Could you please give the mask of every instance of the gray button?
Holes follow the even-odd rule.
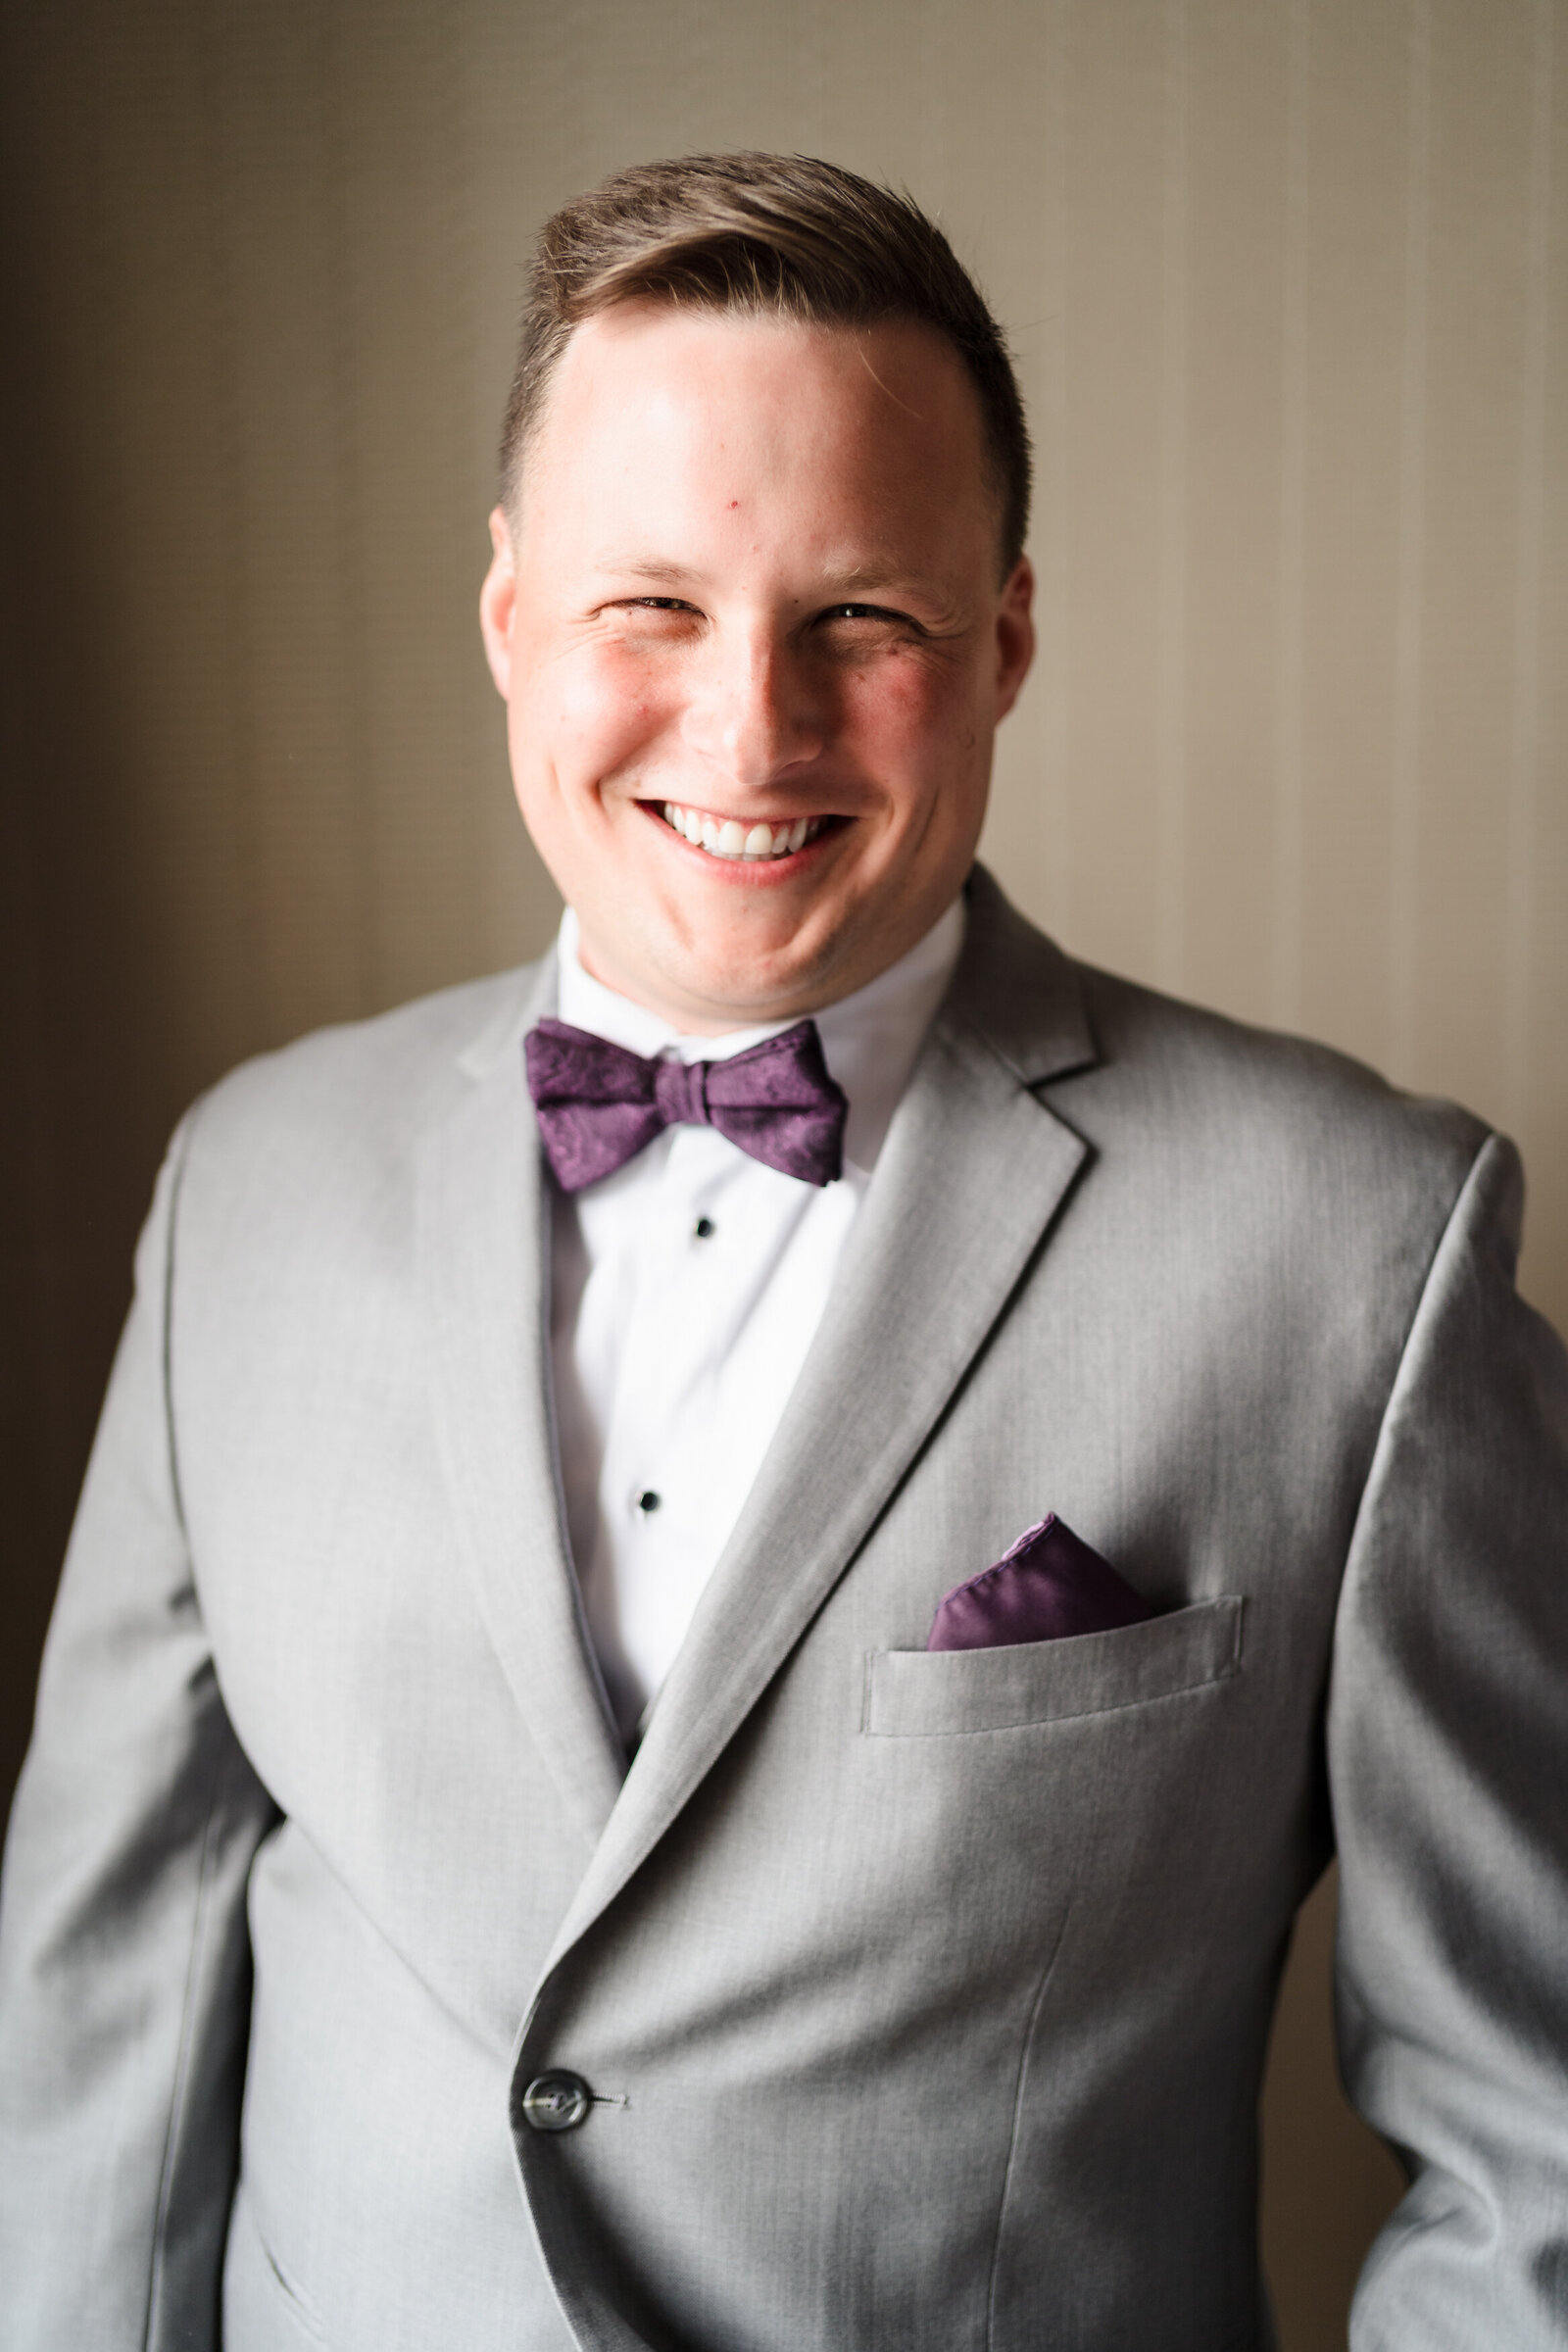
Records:
[[[563,2070],[544,2073],[531,2082],[523,2093],[522,2116],[531,2129],[541,2132],[560,2132],[574,2129],[584,2122],[593,2103],[592,2093],[583,2079],[574,2073]]]

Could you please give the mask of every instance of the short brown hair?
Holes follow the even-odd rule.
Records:
[[[813,324],[855,326],[899,318],[924,321],[955,348],[979,397],[987,472],[998,495],[1004,573],[1020,555],[1028,520],[1032,456],[1020,397],[1004,339],[983,297],[943,234],[910,199],[831,164],[808,157],[742,152],[695,156],[632,167],[565,206],[544,224],[534,249],[515,369],[503,423],[501,491],[508,513],[516,517],[523,459],[540,417],[550,378],[576,325],[618,303],[644,297],[742,315],[773,315]]]

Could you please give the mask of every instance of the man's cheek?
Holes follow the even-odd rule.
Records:
[[[956,693],[952,674],[911,659],[884,662],[844,681],[842,705],[843,721],[862,744],[899,759],[911,768],[929,761],[933,745],[950,742],[968,716],[968,698]]]
[[[562,768],[585,771],[590,778],[612,770],[667,724],[671,696],[660,664],[641,661],[624,649],[601,645],[582,649],[572,660],[553,665],[537,682],[538,690],[514,705],[514,729],[524,744],[549,742]]]

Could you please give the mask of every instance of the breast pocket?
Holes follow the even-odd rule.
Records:
[[[1047,1642],[970,1650],[871,1652],[867,1656],[861,1733],[874,1737],[929,1737],[999,1732],[1144,1706],[1227,1681],[1241,1668],[1244,1604],[1241,1595],[1223,1595],[1123,1628]]]

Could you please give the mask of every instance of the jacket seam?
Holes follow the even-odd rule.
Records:
[[[174,2180],[184,2108],[188,2093],[200,1985],[209,1933],[216,1824],[219,1813],[222,1758],[216,1758],[209,1782],[182,2001],[179,2034],[163,2152],[153,2232],[143,2344],[151,2352],[161,2321],[166,2272],[166,2246],[174,2194]],[[181,1488],[174,1424],[172,1342],[176,1222],[189,1156],[192,1127],[200,1104],[195,1104],[180,1123],[171,1150],[172,1167],[162,1284],[162,1344],[160,1353],[169,1480],[175,1517],[185,1539],[190,1590],[195,1598],[195,1566],[189,1552],[189,1536]]]
[[[220,1812],[219,1786],[222,1766],[215,1763],[203,1831],[196,1897],[182,2001],[180,2031],[166,2132],[150,2266],[147,2313],[143,2341],[147,2352],[153,2347],[161,2311],[166,2265],[165,2256],[183,2115],[189,2083],[198,1998],[210,1924],[215,1827]]]
[[[285,2304],[288,2316],[302,2334],[327,2352],[328,2339],[291,2280],[286,2277],[261,2229],[254,2206],[247,2207],[248,2226],[276,2294]]]
[[[988,2352],[994,2352],[997,2299],[1000,2279],[1003,2239],[1016,2167],[1030,2054],[1039,2018],[1063,1941],[1074,1901],[1070,1894],[1033,1999],[1021,2042],[1007,2150],[988,2276],[985,2340]]]
[[[1385,1446],[1390,1422],[1417,1328],[1421,1322],[1440,1259],[1476,1184],[1482,1161],[1503,1139],[1496,1129],[1489,1129],[1468,1163],[1433,1244],[1396,1357],[1356,1503],[1336,1588],[1341,1597],[1362,1533],[1363,1523]]]
[[[163,1390],[169,1477],[175,1515],[182,1534],[188,1535],[180,1476],[173,1408],[173,1320],[176,1226],[184,1180],[188,1168],[193,1124],[201,1105],[196,1103],[177,1129],[172,1150],[178,1150],[172,1171],[166,1229],[167,1233],[162,1291],[162,1343],[160,1359]],[[191,1581],[194,1588],[194,1565],[191,1561]]]

